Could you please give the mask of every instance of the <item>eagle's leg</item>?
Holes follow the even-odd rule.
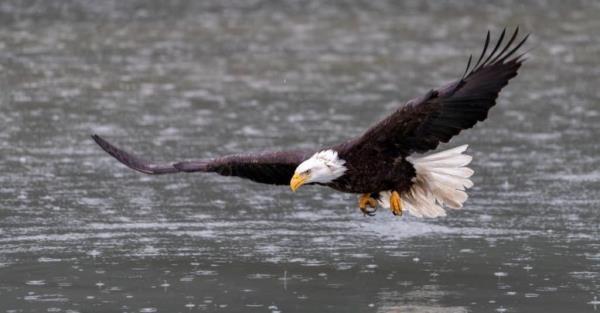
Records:
[[[390,209],[394,215],[399,216],[403,215],[403,210],[402,203],[400,195],[397,191],[393,191],[391,194],[390,199]]]
[[[373,216],[375,215],[375,213],[377,205],[377,199],[373,197],[373,193],[365,193],[360,196],[358,201],[359,207],[361,211],[364,215]],[[372,208],[370,209],[366,208],[368,207]]]

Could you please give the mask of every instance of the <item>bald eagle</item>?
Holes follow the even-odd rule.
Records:
[[[446,215],[445,208],[460,209],[467,198],[466,190],[474,185],[470,179],[474,171],[467,167],[472,158],[464,153],[467,145],[424,156],[414,156],[437,148],[440,143],[446,143],[462,130],[472,128],[477,122],[486,119],[489,109],[494,106],[499,93],[517,73],[524,59],[524,54],[515,54],[529,36],[516,40],[519,32],[517,28],[504,45],[506,29],[502,31],[493,49],[488,53],[490,45],[490,32],[488,31],[483,49],[477,61],[472,67],[473,56],[469,57],[466,68],[462,77],[442,87],[435,89],[402,105],[394,112],[359,136],[341,143],[314,150],[302,150],[229,155],[212,159],[163,163],[149,162],[116,147],[97,135],[92,136],[96,143],[109,154],[128,167],[146,174],[165,174],[187,172],[213,172],[221,175],[242,177],[260,183],[276,185],[289,185],[294,192],[301,186],[313,184],[326,186],[341,192],[359,194],[358,205],[364,215],[373,215],[378,205],[390,209],[394,215],[402,215],[404,210],[417,217],[437,217]]]

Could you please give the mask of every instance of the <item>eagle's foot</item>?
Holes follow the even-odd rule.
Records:
[[[395,216],[402,216],[403,212],[402,202],[401,199],[400,195],[397,191],[393,191],[391,194],[390,199],[390,209]]]
[[[376,209],[377,205],[377,199],[373,198],[371,193],[365,193],[360,196],[358,201],[361,212],[366,216],[374,216],[375,214]],[[370,207],[371,209],[367,208]]]

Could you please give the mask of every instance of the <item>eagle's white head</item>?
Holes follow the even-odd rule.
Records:
[[[346,161],[338,157],[338,152],[333,150],[325,150],[316,153],[311,157],[300,164],[296,169],[290,183],[290,188],[294,191],[304,184],[313,183],[328,183],[342,176],[347,169],[344,165]]]

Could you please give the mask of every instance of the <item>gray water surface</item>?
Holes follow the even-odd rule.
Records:
[[[0,312],[546,312],[593,312],[600,309],[600,105],[600,2],[519,1],[482,5],[477,2],[442,2],[348,1],[331,3],[284,1],[6,1],[0,5]],[[355,196],[317,187],[305,187],[292,194],[287,187],[275,187],[214,175],[144,176],[117,163],[92,142],[88,135],[97,133],[150,159],[173,161],[268,149],[310,148],[337,142],[358,134],[407,100],[462,75],[469,53],[479,54],[487,28],[498,35],[502,27],[516,25],[533,34],[525,49],[532,49],[520,74],[503,92],[488,119],[441,148],[469,143],[476,175],[466,207],[438,219],[397,218],[382,209],[373,219],[360,215]]]

